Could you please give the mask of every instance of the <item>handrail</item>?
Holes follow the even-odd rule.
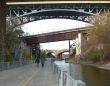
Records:
[[[55,64],[53,62],[53,69],[55,74],[57,78],[58,84],[58,86],[86,86],[85,82],[84,82],[81,80],[76,80],[70,76],[68,72],[63,70]]]

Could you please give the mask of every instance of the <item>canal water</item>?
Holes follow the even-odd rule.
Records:
[[[86,84],[86,86],[110,86],[110,70],[102,69],[95,67],[87,65],[74,64],[70,64],[70,75],[76,80],[81,80],[85,82]]]

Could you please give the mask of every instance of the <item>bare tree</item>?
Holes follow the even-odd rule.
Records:
[[[88,38],[87,42],[83,45],[84,51],[87,52],[83,54],[86,54],[83,56],[88,58],[87,59],[97,60],[101,61],[105,61],[110,60],[109,55],[110,57],[110,49],[109,51],[110,47],[110,16],[108,14],[110,13],[106,13],[102,14],[103,15],[93,17],[91,21],[92,21],[91,23],[95,26],[88,28],[87,33]]]

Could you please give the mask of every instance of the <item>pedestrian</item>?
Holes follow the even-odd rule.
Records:
[[[38,68],[39,66],[40,61],[38,57],[35,61],[35,62],[37,65]]]
[[[51,61],[52,64],[55,60],[55,56],[52,56]]]
[[[41,59],[41,64],[43,68],[45,63],[45,58],[43,56]]]

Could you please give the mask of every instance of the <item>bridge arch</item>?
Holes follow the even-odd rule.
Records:
[[[57,58],[62,59],[64,59],[69,58],[69,50],[66,50],[62,51],[57,54]],[[68,53],[68,54],[63,55],[64,53]]]
[[[12,18],[13,22],[15,18],[17,19],[15,20],[19,22],[18,23],[16,26],[24,24],[35,21],[45,19],[51,19],[55,18],[66,19],[72,19],[80,21],[87,22],[88,23],[90,21],[91,17],[89,16],[92,16],[97,15],[95,13],[87,12],[83,10],[68,9],[49,9],[45,10],[41,10],[37,11],[38,10],[33,10],[32,12],[21,14],[23,15],[16,16],[18,17]]]
[[[110,6],[110,4],[108,3],[96,2],[98,3],[94,2],[90,2],[88,3],[84,1],[85,2],[79,2],[81,1],[75,2],[77,1],[70,2],[72,1],[68,2],[69,1],[65,2],[58,2],[60,1],[56,2],[57,1],[53,2],[54,1],[50,2],[44,2],[40,1],[42,2],[38,2],[34,3],[30,2],[28,4],[24,3],[6,3],[8,8],[8,10],[7,14],[9,17],[12,16],[17,18],[18,24],[16,26],[28,23],[34,21],[43,19],[58,18],[72,19],[81,21],[85,22],[89,22],[91,18],[90,16],[96,15],[106,11],[107,10],[109,10]],[[48,14],[50,15],[47,15]]]

